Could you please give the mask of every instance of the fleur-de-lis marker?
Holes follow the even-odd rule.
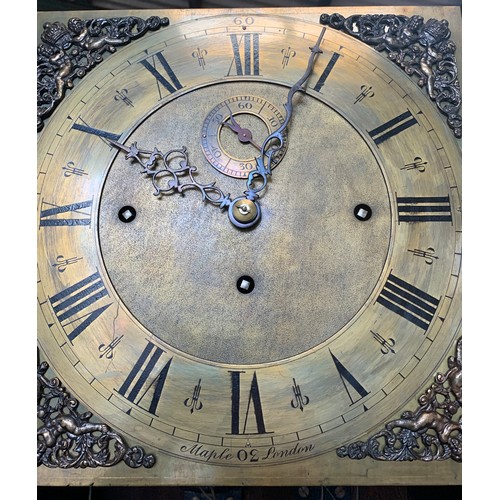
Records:
[[[299,385],[296,382],[295,378],[293,378],[293,384],[292,388],[294,396],[294,399],[292,399],[291,404],[292,408],[299,408],[303,412],[305,406],[309,404],[310,400],[308,396],[304,395],[301,390]]]
[[[191,415],[194,411],[199,411],[203,408],[203,404],[200,399],[201,389],[201,379],[199,379],[198,384],[194,387],[192,397],[186,398],[184,402],[184,406],[190,408]]]

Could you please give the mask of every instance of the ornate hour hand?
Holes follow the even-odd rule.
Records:
[[[228,207],[232,201],[229,194],[223,193],[221,189],[215,186],[215,182],[204,184],[198,183],[194,176],[198,168],[189,163],[188,154],[185,147],[170,150],[163,153],[155,147],[153,151],[149,151],[138,148],[137,143],[133,143],[130,147],[113,140],[109,140],[110,144],[126,153],[126,160],[132,159],[138,162],[142,168],[141,172],[150,177],[154,188],[154,195],[158,196],[171,194],[176,192],[181,193],[189,189],[198,189],[201,193],[203,200],[224,209]],[[182,182],[186,175],[189,180]]]
[[[234,200],[215,185],[215,182],[204,184],[199,183],[194,177],[197,167],[189,163],[188,154],[185,147],[170,150],[163,153],[155,147],[153,151],[140,149],[135,142],[130,147],[113,140],[109,140],[110,144],[126,153],[125,159],[137,161],[142,168],[140,172],[150,177],[154,188],[154,195],[158,196],[184,192],[189,189],[196,189],[201,192],[202,200],[217,206],[222,210],[229,208],[229,217],[233,225],[241,229],[246,229],[255,225],[260,219],[260,207],[252,201],[240,196]],[[182,178],[187,176],[189,180],[184,183]]]

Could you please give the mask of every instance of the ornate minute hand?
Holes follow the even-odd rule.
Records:
[[[268,177],[272,175],[271,166],[273,162],[273,157],[284,145],[284,141],[283,132],[287,127],[291,119],[293,111],[293,97],[297,91],[304,91],[303,85],[311,75],[317,55],[323,51],[319,48],[326,30],[327,29],[323,28],[314,46],[310,48],[311,52],[306,70],[302,77],[291,87],[288,93],[287,101],[284,105],[286,113],[285,119],[281,126],[267,137],[264,141],[260,149],[260,154],[256,159],[256,169],[250,172],[247,181],[247,191],[245,191],[246,198],[242,197],[234,200],[233,205],[238,201],[239,204],[244,206],[244,200],[249,201],[246,210],[255,208],[260,216],[260,210],[256,201],[260,193],[266,186],[268,181]],[[234,213],[233,207],[230,207],[229,214],[230,219],[234,223],[232,215],[238,220],[238,215]]]
[[[282,133],[286,128],[291,118],[293,109],[292,98],[297,91],[304,91],[303,85],[308,79],[312,72],[316,57],[317,54],[322,53],[322,51],[319,47],[323,38],[326,29],[323,28],[314,46],[310,47],[311,53],[305,73],[291,88],[288,94],[287,101],[284,105],[286,112],[286,116],[282,125],[265,140],[262,146],[261,155],[265,152],[265,146],[270,140],[277,139],[280,141],[280,148],[283,144],[283,138]]]
[[[125,152],[127,160],[135,160],[142,168],[141,172],[151,178],[154,188],[154,195],[158,196],[174,193],[182,193],[186,190],[193,189],[200,191],[203,200],[217,206],[224,211],[227,207],[230,221],[238,228],[245,229],[253,227],[259,222],[261,214],[260,205],[256,202],[260,192],[266,187],[268,178],[271,174],[271,168],[273,157],[284,145],[283,132],[289,124],[293,110],[292,100],[295,93],[305,89],[301,87],[308,79],[312,71],[317,54],[322,52],[319,47],[326,29],[324,27],[314,46],[310,47],[311,53],[305,73],[290,89],[285,107],[286,117],[281,126],[267,137],[260,148],[260,156],[256,158],[257,168],[248,174],[246,195],[233,199],[216,186],[214,182],[206,184],[199,183],[195,178],[197,168],[189,163],[188,155],[185,147],[173,149],[163,153],[155,147],[153,151],[140,149],[135,142],[130,147],[113,140],[109,140],[111,145]],[[231,114],[232,121],[230,128],[238,134],[249,131],[240,127]],[[260,186],[254,184],[260,177]],[[275,140],[278,144],[270,144]]]

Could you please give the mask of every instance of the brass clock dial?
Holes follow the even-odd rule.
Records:
[[[417,402],[416,398],[447,360],[460,335],[461,206],[459,145],[432,101],[392,61],[350,36],[319,24],[318,10],[313,17],[263,11],[247,13],[219,12],[188,18],[174,14],[170,25],[116,50],[71,90],[45,125],[38,142],[39,187],[38,248],[39,346],[56,373],[92,413],[157,456],[155,468],[138,473],[139,483],[284,484],[331,479],[341,470],[356,483],[363,483],[363,464],[349,463],[335,455],[338,448],[368,436]],[[287,120],[287,126],[263,188],[254,199],[248,196],[248,175],[265,156],[262,145]],[[240,230],[227,219],[228,201],[242,198],[230,207],[243,217],[252,202],[260,209],[258,224]],[[288,93],[306,72],[315,42],[320,48],[302,90],[293,95],[293,111],[285,107]],[[456,464],[440,463],[433,475],[442,474],[456,477]],[[112,471],[96,472],[104,481],[119,482]],[[203,196],[218,189],[214,204]],[[417,482],[429,476],[417,466]],[[378,464],[375,483],[385,474]],[[181,195],[172,188],[185,185]]]

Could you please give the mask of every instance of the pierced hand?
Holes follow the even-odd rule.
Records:
[[[262,145],[258,145],[253,139],[252,132],[248,129],[241,127],[235,119],[228,105],[230,121],[220,122],[238,134],[238,139],[243,143],[250,143],[260,151],[260,155],[256,159],[256,169],[251,171],[248,177],[244,195],[234,199],[212,183],[202,184],[195,179],[197,168],[189,163],[188,154],[185,147],[173,149],[163,153],[155,147],[153,151],[140,149],[135,142],[129,147],[114,140],[108,140],[111,145],[124,152],[126,160],[135,160],[142,168],[141,172],[151,178],[155,190],[153,194],[157,196],[176,192],[181,193],[188,189],[196,189],[200,191],[203,200],[217,206],[223,210],[228,209],[228,215],[232,224],[240,229],[248,229],[256,226],[261,219],[261,210],[258,201],[259,195],[266,186],[270,175],[274,155],[284,146],[285,142],[283,133],[290,121],[293,110],[292,98],[296,92],[305,90],[302,86],[308,79],[311,74],[317,54],[322,52],[319,47],[325,32],[324,27],[314,46],[310,47],[311,53],[305,73],[291,88],[288,94],[287,101],[284,105],[286,112],[286,118],[279,128],[268,136]],[[162,187],[159,182],[166,176],[169,180]],[[170,165],[175,159],[179,165],[177,167]]]
[[[266,187],[268,178],[271,174],[271,166],[273,161],[273,157],[284,145],[284,138],[283,133],[290,121],[293,111],[293,104],[292,100],[295,93],[306,90],[302,86],[306,83],[312,72],[317,55],[322,52],[320,47],[326,28],[323,28],[314,46],[310,48],[311,52],[305,72],[301,78],[291,87],[288,94],[287,101],[284,105],[286,112],[286,116],[284,121],[279,128],[270,134],[264,141],[260,150],[260,156],[256,158],[257,168],[250,172],[247,181],[248,190],[246,192],[248,198],[254,200],[259,197],[258,193]],[[260,180],[259,186],[254,185],[254,179]],[[271,148],[267,147],[272,143],[274,144]]]

